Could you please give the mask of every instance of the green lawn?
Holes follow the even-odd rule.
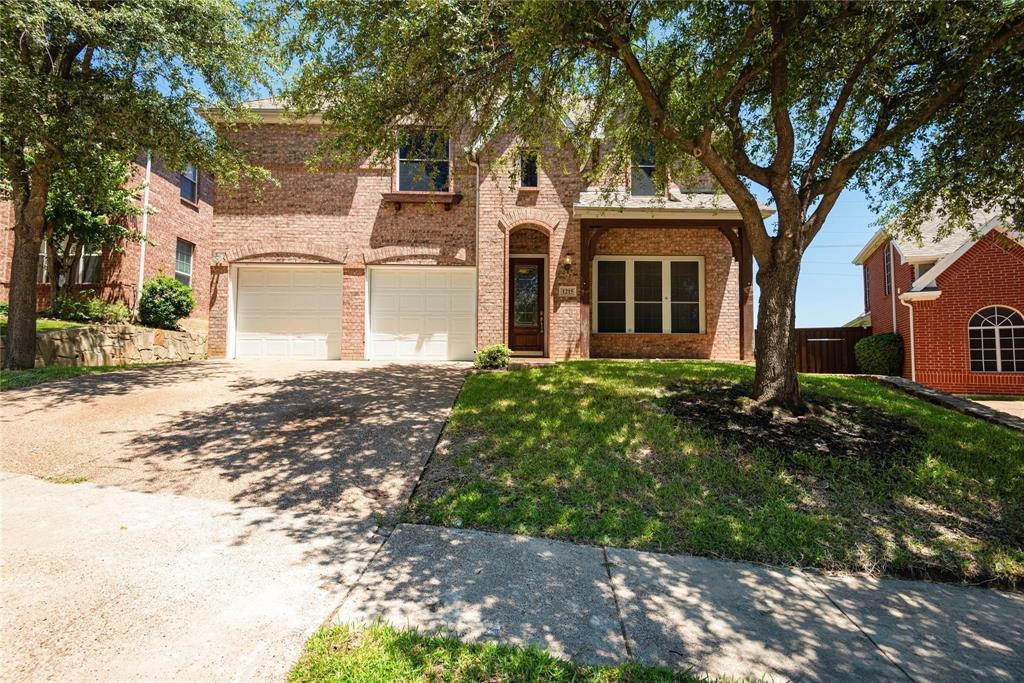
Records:
[[[804,395],[816,403],[840,402],[839,423],[843,412],[874,411],[884,425],[905,424],[903,438],[872,437],[858,457],[840,457],[815,448],[780,449],[729,437],[721,422],[700,426],[703,417],[668,411],[681,387],[707,381],[750,382],[752,369],[741,365],[697,362],[618,362],[582,361],[535,369],[469,376],[408,514],[414,521],[527,534],[594,544],[764,562],[1021,587],[1024,581],[1024,440],[1020,434],[924,402],[861,378],[803,375]],[[896,453],[892,443],[908,444],[905,453]]]
[[[413,631],[398,631],[385,625],[374,625],[361,630],[336,625],[321,629],[311,637],[300,660],[290,673],[289,680],[293,682],[347,681],[365,683],[414,682],[540,681],[605,682],[692,681],[707,680],[685,673],[633,664],[610,667],[583,666],[557,659],[537,648],[523,648],[492,644],[466,644],[453,637],[423,635]]]
[[[50,318],[37,317],[36,322],[36,328],[37,332],[47,331],[75,327],[81,327],[85,323],[54,319]],[[7,319],[7,315],[0,315],[0,336],[6,335]]]
[[[53,380],[79,376],[104,373],[121,370],[141,368],[148,366],[141,364],[129,364],[116,366],[74,367],[53,366],[16,371],[0,370],[0,391],[31,386]]]

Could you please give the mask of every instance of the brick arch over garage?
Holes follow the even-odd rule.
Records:
[[[274,257],[285,257],[305,259],[316,262],[342,264],[346,261],[347,250],[341,247],[332,247],[312,242],[294,241],[276,241],[270,242],[262,242],[254,241],[235,246],[223,253],[228,263]]]

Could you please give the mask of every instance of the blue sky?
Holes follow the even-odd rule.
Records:
[[[863,312],[862,267],[852,265],[851,261],[878,228],[874,224],[876,216],[869,208],[866,198],[862,192],[847,189],[840,197],[821,230],[804,256],[797,293],[797,327],[828,327],[842,325]]]

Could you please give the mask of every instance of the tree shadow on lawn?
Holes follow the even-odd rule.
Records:
[[[1013,434],[858,379],[832,377],[803,378],[805,389],[822,400],[839,400],[873,408],[921,431],[911,451],[895,456],[887,452],[889,438],[874,445],[885,457],[834,457],[831,453],[787,451],[736,443],[715,433],[719,427],[667,412],[675,382],[750,381],[750,367],[717,363],[637,363],[581,362],[534,370],[474,377],[468,380],[443,441],[414,500],[414,519],[633,548],[843,570],[1013,585],[1024,575],[1020,510],[1022,447]]]

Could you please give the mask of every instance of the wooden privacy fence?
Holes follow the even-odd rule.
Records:
[[[853,346],[861,339],[871,335],[871,328],[851,327],[837,327],[833,328],[796,328],[797,360],[797,371],[808,373],[858,373]]]

